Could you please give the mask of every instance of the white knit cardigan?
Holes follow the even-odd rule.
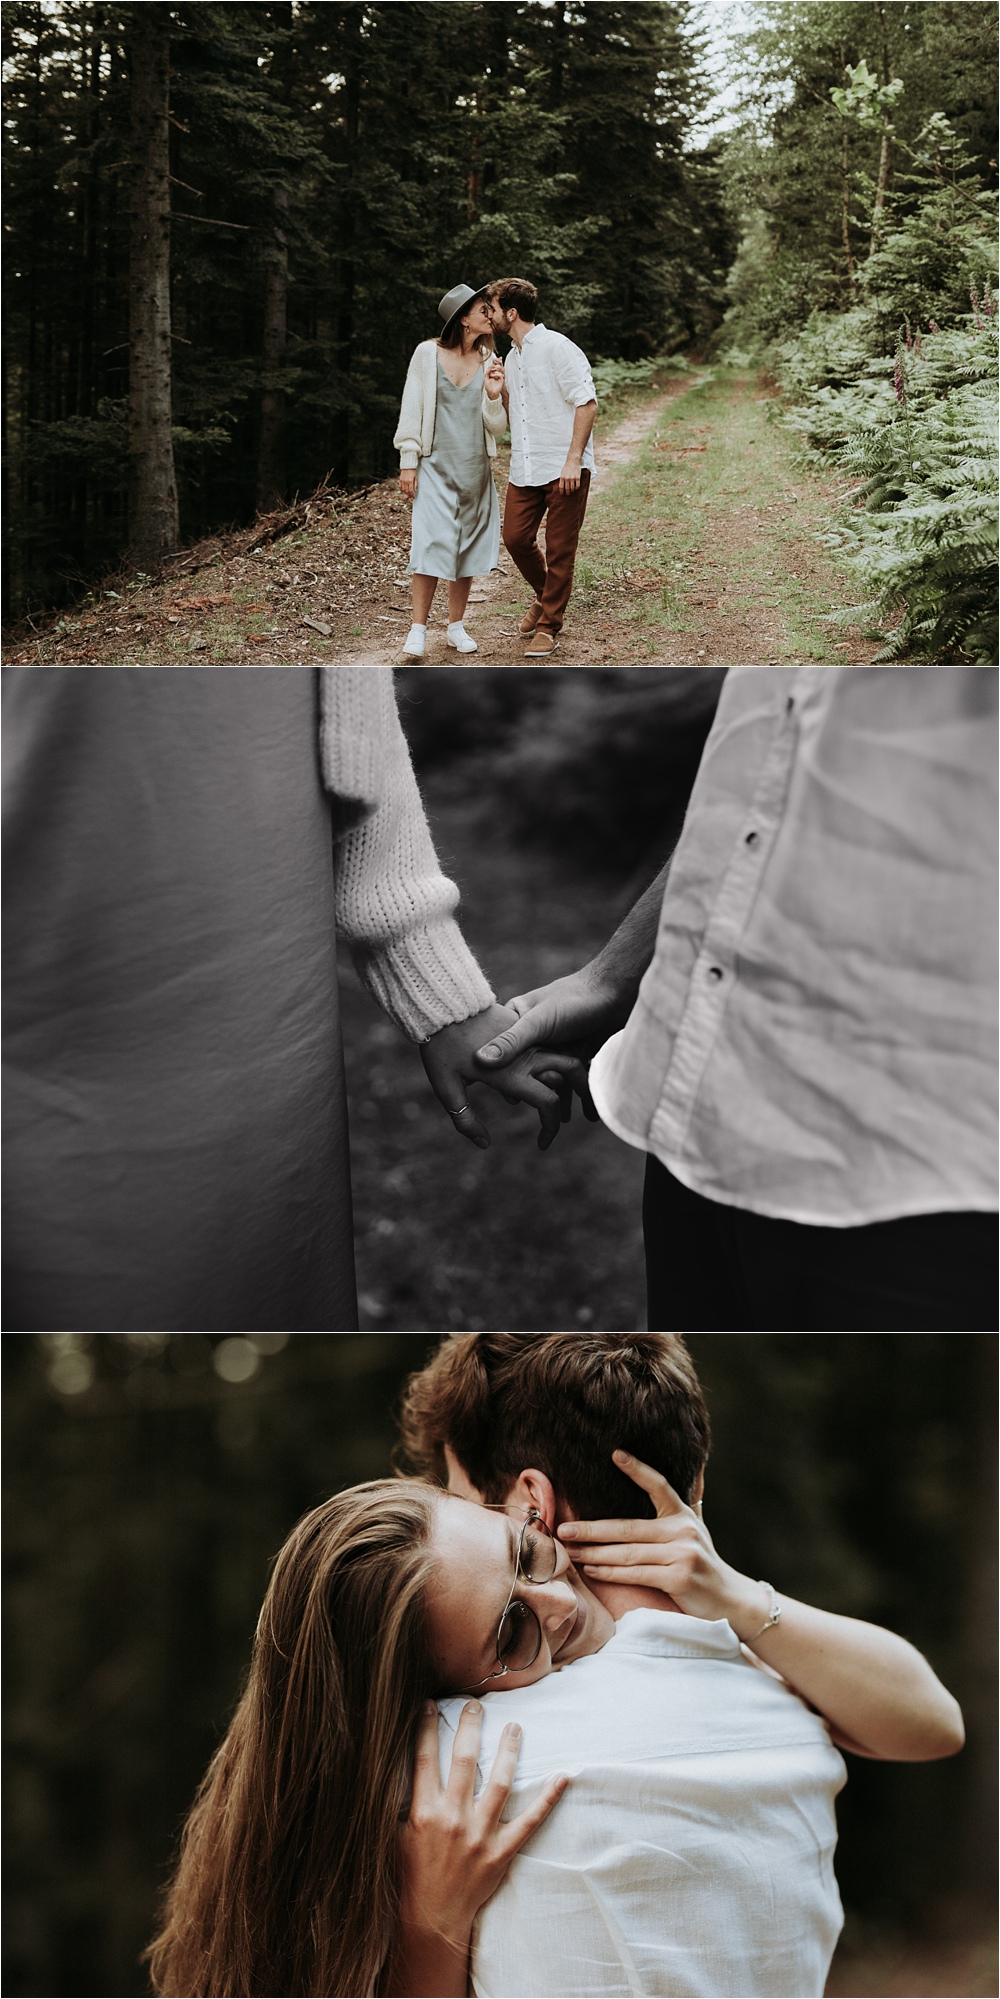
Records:
[[[399,422],[393,443],[400,454],[400,470],[411,469],[417,466],[420,457],[429,455],[433,447],[438,375],[438,341],[430,339],[418,345],[411,359],[404,387]],[[496,456],[496,438],[504,433],[507,424],[502,399],[492,400],[483,388],[482,410],[487,453],[491,458]]]
[[[320,745],[323,780],[333,799],[335,850],[335,918],[338,935],[348,940],[359,977],[374,999],[412,1040],[423,1041],[445,1025],[470,1018],[493,1002],[494,993],[464,940],[454,916],[459,900],[458,887],[444,876],[437,859],[398,714],[391,667],[333,667],[322,669]]]

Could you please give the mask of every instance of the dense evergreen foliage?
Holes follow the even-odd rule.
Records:
[[[165,537],[126,517],[129,450],[149,413],[135,408],[140,369],[150,365],[162,404],[165,366],[137,349],[137,260],[157,232],[169,234],[173,434],[182,537],[197,535],[316,485],[326,473],[345,484],[386,474],[404,368],[415,341],[436,329],[435,302],[452,283],[519,271],[540,284],[543,315],[597,354],[635,359],[697,338],[718,320],[732,241],[718,186],[717,149],[692,146],[691,128],[708,95],[688,1],[541,5],[539,0],[411,0],[411,4],[254,4],[120,5],[111,0],[23,0],[4,8],[7,38],[8,601],[16,608],[51,597],[118,558],[128,537],[136,556]],[[170,211],[136,220],[136,201],[150,181],[145,125],[135,129],[136,95],[155,33],[169,44],[169,100],[143,117],[169,119]]]
[[[842,468],[851,480],[849,504],[827,538],[848,560],[866,597],[860,615],[883,640],[878,659],[997,658],[996,400],[996,8],[991,1],[826,5],[758,5],[740,56],[758,85],[727,151],[727,172],[745,231],[728,290],[733,301],[719,343],[724,354],[755,353],[771,367],[794,404],[788,419],[828,464]]]

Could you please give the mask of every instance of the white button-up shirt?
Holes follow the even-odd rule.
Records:
[[[518,1999],[518,1995],[703,1995],[705,1999],[806,1999],[821,1994],[843,1917],[833,1870],[836,1829],[834,1800],[847,1775],[824,1722],[779,1680],[749,1662],[729,1624],[645,1609],[625,1614],[605,1648],[522,1690],[486,1696],[479,1778],[488,1774],[504,1724],[517,1720],[524,1730],[517,1776],[506,1818],[517,1814],[557,1770],[570,1773],[572,1783],[477,1917],[473,1938],[473,1987],[481,1999]],[[440,1703],[441,1766],[446,1777],[462,1700]]]
[[[991,668],[827,668],[730,670],[705,750],[664,894],[655,954],[628,1022],[599,1052],[590,1071],[594,1098],[604,1122],[624,1141],[653,1152],[682,1183],[717,1201],[804,1223],[849,1226],[921,1212],[990,1209],[996,1205],[996,671]]]
[[[537,322],[525,337],[520,350],[513,344],[505,362],[512,446],[509,482],[520,487],[541,486],[560,478],[571,443],[576,408],[597,399],[587,355],[567,337]],[[594,470],[593,442],[589,439],[581,460],[581,469]]]

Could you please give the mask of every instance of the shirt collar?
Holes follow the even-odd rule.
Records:
[[[522,351],[536,334],[546,330],[544,323],[535,321],[522,342]]]
[[[615,1630],[608,1644],[619,1652],[638,1652],[666,1657],[734,1659],[743,1657],[740,1642],[727,1620],[705,1620],[679,1613],[639,1608],[626,1613],[616,1622]]]

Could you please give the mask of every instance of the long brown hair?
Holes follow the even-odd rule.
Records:
[[[359,1995],[373,1991],[399,1912],[394,1840],[407,1797],[413,1742],[423,1703],[433,1690],[422,1597],[432,1562],[430,1539],[433,1494],[427,1486],[391,1478],[338,1493],[299,1521],[277,1558],[258,1624],[246,1689],[224,1741],[209,1766],[183,1830],[178,1863],[166,1894],[160,1930],[147,1952],[155,1993],[176,1999],[268,1995]]]

